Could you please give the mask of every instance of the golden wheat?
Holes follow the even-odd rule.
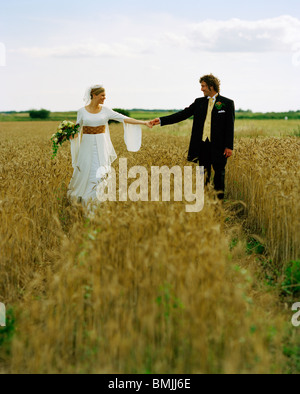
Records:
[[[66,196],[66,189],[72,174],[69,146],[62,147],[55,161],[51,161],[51,146],[49,139],[57,123],[11,124],[0,124],[1,183],[0,210],[1,227],[0,286],[1,301],[14,310],[16,330],[8,353],[0,349],[3,371],[15,373],[256,373],[282,372],[286,370],[286,359],[282,351],[284,338],[289,332],[288,314],[276,307],[277,301],[269,295],[254,295],[253,279],[248,271],[240,268],[229,249],[230,240],[226,235],[224,224],[226,216],[221,204],[212,196],[207,196],[204,210],[196,214],[186,214],[184,202],[164,203],[105,202],[99,206],[94,221],[89,221],[80,205],[71,205]],[[112,127],[112,140],[119,157],[128,157],[128,165],[161,166],[186,165],[187,137],[177,137],[163,133],[144,131],[142,151],[134,154],[126,151],[121,128],[117,125]],[[266,300],[259,304],[254,301],[259,298]]]
[[[262,235],[268,250],[268,254],[276,265],[280,268],[284,267],[286,262],[299,259],[300,253],[300,222],[299,213],[300,207],[298,198],[300,191],[300,142],[299,138],[286,137],[288,138],[243,139],[238,142],[233,160],[229,164],[227,180],[227,188],[230,198],[242,200],[246,203],[248,227]]]
[[[299,125],[299,120],[263,120],[237,119],[235,123],[235,137],[236,141],[242,138],[282,137],[288,137],[295,134],[300,132],[298,131]],[[164,133],[172,135],[183,136],[190,136],[193,121],[189,119],[185,121],[178,124],[163,127],[161,130]]]

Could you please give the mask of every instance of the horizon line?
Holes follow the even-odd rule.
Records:
[[[130,111],[134,112],[135,111],[156,112],[178,112],[183,110],[183,108],[181,109],[167,109],[159,108],[161,109],[155,108],[157,109],[135,108],[128,109],[126,108],[116,107],[115,109],[125,110],[130,112]],[[262,114],[277,113],[275,114],[286,113],[296,113],[300,112],[300,109],[296,110],[269,111],[265,112],[260,111],[254,112],[254,111],[250,109],[244,110],[240,108],[235,110],[236,113],[245,113]],[[0,109],[0,114],[24,113],[28,113],[33,110],[37,110],[32,108],[33,109],[23,110],[19,110],[21,111],[16,110],[2,111]],[[66,111],[58,110],[47,110],[53,113],[68,113],[73,112],[77,114],[78,110],[64,110]],[[46,108],[41,108],[38,110],[44,109]]]

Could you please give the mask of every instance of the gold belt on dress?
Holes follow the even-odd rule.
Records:
[[[83,126],[83,134],[100,134],[105,133],[105,125],[101,126],[95,127],[86,126]]]

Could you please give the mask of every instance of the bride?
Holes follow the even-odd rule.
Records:
[[[88,207],[97,200],[97,185],[100,179],[104,180],[109,174],[111,170],[111,164],[116,160],[117,156],[111,141],[108,123],[109,119],[124,123],[125,141],[127,145],[127,149],[131,151],[138,151],[141,144],[141,127],[138,125],[145,125],[150,128],[152,128],[151,122],[141,121],[127,117],[104,106],[103,105],[106,98],[105,88],[101,85],[96,85],[87,89],[85,97],[86,106],[80,109],[77,116],[77,122],[81,127],[81,131],[71,142],[72,165],[74,169],[73,175],[68,190],[68,197],[79,202]]]

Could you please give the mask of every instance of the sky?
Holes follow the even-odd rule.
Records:
[[[30,0],[0,0],[0,111],[37,109],[44,108],[54,111],[74,111],[84,106],[83,97],[87,87],[96,84],[104,85],[107,97],[105,105],[112,108],[181,109],[193,103],[196,98],[203,96],[199,82],[201,76],[212,73],[221,80],[221,94],[234,100],[237,108],[258,112],[300,110],[300,0],[253,0],[246,2],[231,0],[186,0],[182,1],[170,0],[108,0],[59,0],[44,1]]]

